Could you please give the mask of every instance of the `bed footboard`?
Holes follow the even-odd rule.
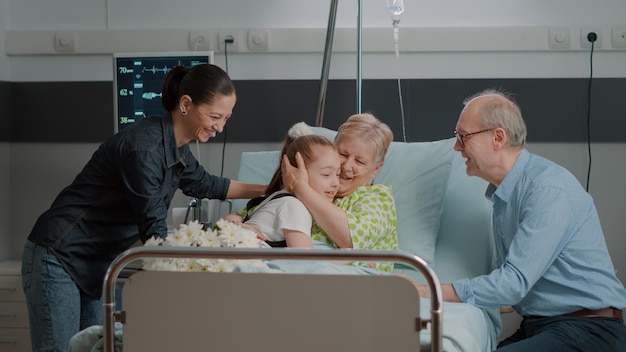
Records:
[[[404,251],[322,250],[314,249],[282,249],[155,247],[136,247],[121,254],[110,266],[104,281],[104,351],[113,351],[115,321],[124,323],[124,351],[183,349],[188,351],[203,350],[258,350],[265,340],[273,350],[323,351],[343,351],[348,350],[371,351],[390,350],[399,351],[415,351],[420,344],[419,332],[430,324],[431,334],[430,351],[442,351],[442,315],[441,292],[438,279],[430,267],[420,258]],[[388,261],[399,262],[413,266],[425,276],[431,291],[430,320],[421,320],[419,312],[419,297],[415,288],[407,279],[392,275],[336,275],[314,274],[220,273],[141,271],[131,276],[124,286],[123,300],[124,310],[120,312],[115,311],[115,282],[122,269],[135,260],[154,257],[168,258],[279,259],[349,261]]]

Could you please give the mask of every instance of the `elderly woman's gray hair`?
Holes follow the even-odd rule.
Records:
[[[379,120],[373,115],[369,113],[353,114],[343,123],[339,126],[335,140],[335,144],[347,139],[356,139],[369,144],[371,146],[375,156],[375,163],[382,162],[393,139],[393,134],[390,128],[384,123]]]

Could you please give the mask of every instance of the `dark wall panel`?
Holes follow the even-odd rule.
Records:
[[[12,102],[11,85],[9,82],[0,82],[0,142],[5,142],[10,141],[11,135],[12,106]]]
[[[112,82],[13,82],[13,103],[12,142],[101,142],[113,134],[113,119]]]
[[[502,88],[512,93],[520,104],[529,129],[529,142],[586,142],[588,102],[590,97],[590,132],[592,142],[626,142],[626,100],[622,97],[626,89],[626,78],[596,78],[591,81],[591,93],[589,97],[589,79],[413,79],[400,81],[400,88],[396,79],[362,80],[362,111],[371,112],[391,126],[396,140],[425,141],[451,137],[463,102],[466,97],[483,89],[493,87]],[[102,142],[113,133],[113,105],[112,82],[21,82],[17,83],[0,83],[0,139],[16,142]],[[232,142],[280,142],[289,128],[294,122],[303,121],[313,125],[316,118],[320,80],[235,80],[238,98],[232,117],[227,126],[226,139]],[[356,112],[356,84],[354,80],[330,80],[328,84],[323,125],[334,129],[350,115]],[[220,135],[212,142],[222,142],[225,135]]]

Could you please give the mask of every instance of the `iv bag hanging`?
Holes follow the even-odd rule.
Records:
[[[400,16],[404,11],[404,7],[403,0],[386,0],[387,7],[389,14],[390,12],[392,22],[395,53],[396,58],[400,57],[399,56],[399,28]]]
[[[389,12],[392,16],[392,20],[396,20],[394,17],[397,17],[397,20],[399,23],[400,17],[399,17],[404,11],[404,9],[403,0],[386,0],[387,6],[387,8]]]

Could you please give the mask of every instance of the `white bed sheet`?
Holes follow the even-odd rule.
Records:
[[[482,310],[472,305],[464,303],[457,303],[443,302],[443,337],[442,342],[443,350],[447,352],[467,352],[492,351],[496,348],[497,333],[500,329],[500,319],[497,318],[499,310]],[[429,317],[429,299],[421,299],[420,304],[421,309],[420,316],[424,319]],[[430,343],[430,329],[421,330],[420,340],[423,347]]]

